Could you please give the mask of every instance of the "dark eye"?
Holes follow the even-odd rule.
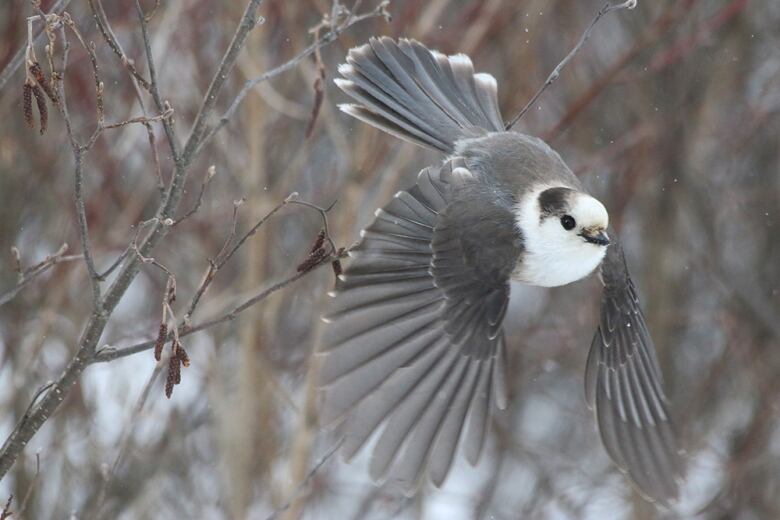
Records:
[[[576,226],[576,222],[574,218],[572,216],[568,215],[564,215],[561,219],[561,223],[564,229],[567,230],[571,230],[575,228]]]

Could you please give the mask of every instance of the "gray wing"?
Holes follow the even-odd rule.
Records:
[[[504,371],[504,339],[500,328],[509,297],[508,272],[505,268],[519,252],[510,212],[508,224],[487,229],[483,220],[475,222],[459,201],[457,193],[472,192],[472,203],[497,218],[508,209],[488,191],[463,189],[474,180],[458,158],[437,169],[423,169],[414,188],[398,193],[386,207],[377,211],[375,220],[362,234],[362,241],[352,252],[353,260],[342,275],[331,300],[321,352],[324,356],[319,382],[323,390],[322,419],[326,424],[344,420],[345,439],[342,453],[350,459],[377,429],[382,429],[370,460],[370,475],[379,481],[388,477],[399,482],[407,492],[414,492],[426,467],[431,481],[438,486],[444,481],[460,444],[470,462],[476,464],[482,451],[492,408],[505,408]],[[487,234],[481,251],[472,232]],[[507,260],[490,268],[492,257]]]
[[[451,154],[457,139],[481,134],[485,131],[504,131],[504,125],[499,111],[496,81],[491,75],[475,72],[469,57],[460,54],[449,57],[432,50],[413,40],[401,39],[397,42],[388,37],[370,38],[369,43],[350,50],[346,62],[338,68],[344,78],[335,80],[337,85],[359,104],[340,105],[341,110],[369,124],[407,141]]]
[[[587,361],[585,388],[588,405],[594,408],[602,440],[610,456],[617,466],[630,477],[639,491],[649,499],[665,505],[676,498],[684,467],[662,387],[662,378],[653,343],[647,328],[635,287],[630,277],[622,249],[618,243],[612,243],[600,270],[604,286],[600,320]]]

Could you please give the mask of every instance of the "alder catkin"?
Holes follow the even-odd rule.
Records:
[[[167,335],[168,331],[166,323],[161,323],[159,329],[157,338],[155,343],[154,354],[156,362],[161,360],[162,351],[167,339]]]
[[[40,121],[40,134],[43,135],[46,131],[48,119],[48,112],[45,98],[43,93],[37,84],[32,87],[32,92],[35,98],[39,113]]]
[[[31,128],[34,128],[33,112],[32,107],[32,87],[29,83],[25,83],[23,87],[23,111],[26,124]]]

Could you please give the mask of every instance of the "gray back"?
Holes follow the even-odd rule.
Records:
[[[495,182],[499,187],[517,197],[530,190],[536,185],[545,184],[570,187],[580,191],[584,191],[582,184],[567,166],[559,155],[543,141],[535,137],[514,132],[493,132],[482,137],[461,140],[457,144],[456,153],[465,159],[469,170],[478,174],[485,180]]]

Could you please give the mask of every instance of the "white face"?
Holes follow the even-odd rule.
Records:
[[[514,279],[533,285],[548,287],[564,285],[578,280],[588,275],[599,265],[605,255],[609,241],[605,231],[608,225],[608,215],[606,209],[598,200],[584,193],[570,191],[564,208],[550,215],[544,215],[539,202],[539,194],[545,189],[540,189],[528,194],[516,207],[516,221],[524,238],[525,251],[513,275]]]

